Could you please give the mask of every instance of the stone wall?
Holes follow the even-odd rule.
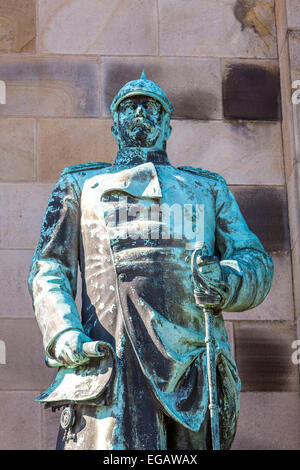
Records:
[[[165,90],[175,107],[168,153],[172,164],[199,166],[222,174],[234,192],[250,227],[257,233],[267,250],[271,252],[275,265],[274,285],[266,301],[252,311],[224,315],[243,384],[240,419],[234,449],[300,449],[300,429],[299,370],[291,361],[292,343],[297,337],[297,322],[300,312],[299,194],[298,189],[300,107],[291,104],[291,82],[300,78],[300,9],[298,0],[276,0],[276,11],[273,0],[90,0],[0,0],[0,79],[6,83],[6,104],[0,104],[0,338],[6,357],[0,361],[0,449],[54,449],[58,416],[34,403],[34,398],[49,385],[54,373],[44,366],[41,336],[35,321],[26,283],[30,260],[39,236],[40,224],[50,192],[62,169],[71,164],[99,160],[113,162],[117,148],[112,137],[109,105],[113,96],[123,83],[139,76],[142,69]]]

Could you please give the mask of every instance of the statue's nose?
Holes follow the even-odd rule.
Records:
[[[138,105],[137,109],[136,110],[136,114],[135,112],[136,117],[141,117],[141,116],[145,117],[145,110],[143,106],[142,105]]]

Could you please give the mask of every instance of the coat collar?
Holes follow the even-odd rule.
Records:
[[[129,167],[146,163],[151,162],[154,164],[163,165],[170,165],[169,159],[165,150],[150,150],[139,148],[133,147],[130,147],[119,150],[115,160],[114,165],[118,166],[120,165]]]

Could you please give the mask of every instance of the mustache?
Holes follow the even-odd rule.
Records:
[[[141,125],[145,127],[147,130],[151,130],[153,127],[153,123],[147,119],[140,117],[136,117],[138,118],[133,119],[129,127],[131,131],[132,130]]]

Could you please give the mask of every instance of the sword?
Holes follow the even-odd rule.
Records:
[[[191,268],[194,280],[194,294],[196,305],[204,311],[206,336],[205,338],[207,355],[208,384],[209,386],[209,406],[211,422],[211,433],[213,450],[220,450],[219,408],[218,403],[216,375],[215,343],[214,334],[214,326],[213,319],[215,307],[223,300],[223,294],[204,277],[199,273],[197,259],[202,260],[205,255],[205,265],[215,263],[215,257],[208,257],[208,250],[205,244],[201,242],[197,242],[191,258]]]

